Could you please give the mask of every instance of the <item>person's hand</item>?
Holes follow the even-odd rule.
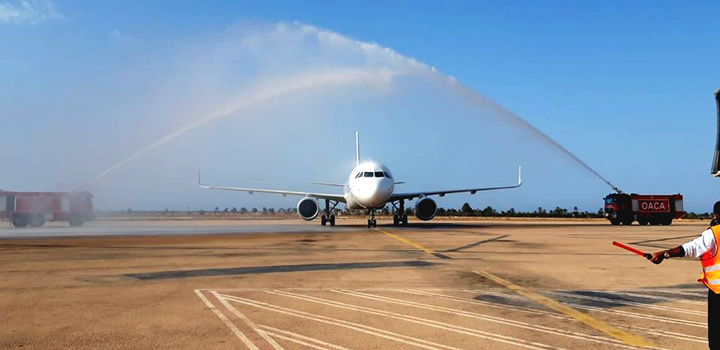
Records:
[[[659,264],[666,258],[664,257],[665,251],[661,251],[653,254],[652,253],[652,258],[649,260],[655,264]]]

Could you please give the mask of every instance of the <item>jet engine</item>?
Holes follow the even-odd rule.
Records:
[[[319,212],[319,206],[317,202],[312,198],[306,197],[299,201],[297,205],[297,211],[299,216],[303,219],[308,221],[312,220],[316,218]]]
[[[415,208],[416,217],[421,220],[426,221],[430,220],[434,218],[437,212],[437,206],[436,202],[432,199],[428,197],[424,197],[419,199],[416,203]]]

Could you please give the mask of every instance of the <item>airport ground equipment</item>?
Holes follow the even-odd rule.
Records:
[[[70,192],[12,192],[0,190],[0,218],[9,220],[14,227],[42,227],[46,221],[67,221],[70,225],[75,227],[83,225],[87,221],[94,219],[94,213],[92,201],[93,195],[86,191]]]
[[[615,242],[614,240],[613,245],[626,250],[633,253],[641,256],[649,260],[650,259],[652,258],[652,255],[648,253],[643,252],[639,250],[623,244],[616,241]]]
[[[711,170],[711,174],[716,177],[720,177],[720,88],[715,93],[716,106],[717,114],[717,131],[716,146],[712,165]]]
[[[678,219],[684,215],[683,202],[683,196],[680,194],[666,195],[648,195],[617,193],[611,193],[604,198],[604,207],[605,215],[612,225],[631,225],[636,219],[640,225],[670,225],[673,219]]]

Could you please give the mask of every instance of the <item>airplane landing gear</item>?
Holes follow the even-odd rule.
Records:
[[[373,227],[377,227],[377,223],[375,217],[375,213],[374,209],[370,209],[369,212],[370,217],[367,222],[367,227],[369,228]]]
[[[324,212],[325,214],[321,216],[321,226],[326,226],[329,222],[330,226],[335,226],[335,215],[331,214],[335,208],[339,203],[340,202],[334,202],[334,203],[331,208],[330,204],[331,200],[325,199],[325,208]]]
[[[403,225],[407,225],[408,223],[408,218],[406,214],[405,215],[404,204],[404,200],[399,200],[399,206],[396,206],[395,203],[391,202],[391,203],[395,208],[397,213],[393,217],[393,225],[396,226]]]

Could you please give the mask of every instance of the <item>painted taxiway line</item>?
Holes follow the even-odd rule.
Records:
[[[418,250],[422,251],[429,255],[435,256],[436,252],[433,251],[433,250],[416,243],[396,234],[391,233],[385,230],[377,228],[374,229],[384,234],[401,242],[411,246],[417,249]]]
[[[514,292],[540,304],[548,308],[564,314],[584,324],[608,335],[624,342],[628,345],[638,347],[655,347],[654,343],[641,336],[627,332],[612,326],[591,316],[544,296],[531,291],[488,272],[484,271],[472,271],[476,274],[503,286]]]

